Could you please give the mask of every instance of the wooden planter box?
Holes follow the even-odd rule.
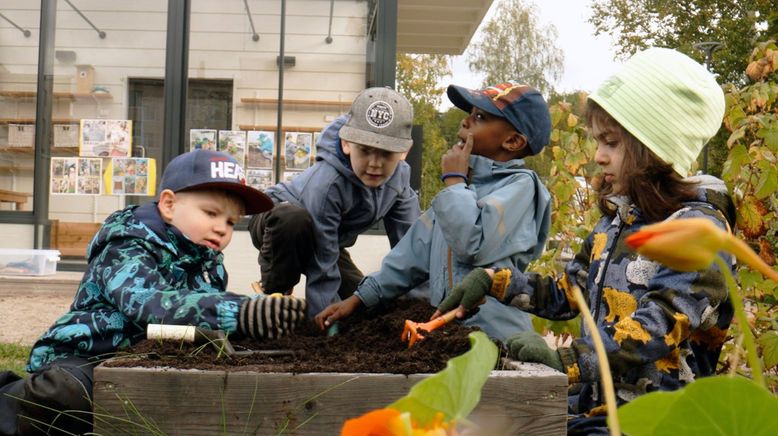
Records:
[[[171,368],[108,367],[100,365],[95,370],[94,390],[95,432],[99,434],[146,434],[153,428],[168,434],[193,435],[238,434],[338,435],[345,419],[356,417],[370,410],[383,407],[404,396],[415,383],[429,375],[318,373],[299,374],[204,370],[183,370]],[[481,401],[469,418],[478,423],[503,430],[498,434],[522,434],[555,435],[566,433],[567,391],[567,377],[543,365],[511,362],[512,370],[493,371],[482,392]],[[117,418],[139,423],[137,426]],[[103,421],[100,416],[114,417]]]

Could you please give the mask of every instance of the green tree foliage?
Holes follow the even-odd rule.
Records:
[[[468,66],[472,71],[484,74],[484,87],[510,80],[528,84],[546,94],[553,89],[553,84],[561,78],[564,57],[562,51],[553,44],[558,36],[555,26],[542,26],[538,24],[537,12],[533,3],[528,3],[523,0],[500,0],[494,15],[479,33],[479,40],[471,45],[467,55]]]
[[[444,185],[439,181],[440,171],[440,158],[447,148],[446,141],[442,135],[438,119],[437,107],[446,88],[437,86],[442,78],[451,74],[451,70],[446,56],[440,55],[412,54],[398,54],[397,61],[396,76],[397,90],[407,97],[411,102],[414,108],[414,124],[422,126],[424,140],[423,144],[414,144],[414,147],[422,147],[422,179],[420,193],[420,201],[422,210],[426,209],[434,196]]]
[[[778,237],[778,154],[778,84],[775,80],[778,69],[778,48],[775,41],[757,44],[750,57],[747,72],[754,83],[741,88],[734,85],[726,85],[727,109],[723,124],[730,133],[727,143],[729,152],[721,175],[733,195],[737,213],[737,235],[751,246],[767,264],[775,268]],[[778,343],[775,339],[778,328],[778,284],[766,279],[746,266],[738,268],[739,283],[747,303],[750,327],[754,332],[760,346],[768,379],[774,392],[778,390]]]
[[[703,52],[693,47],[697,43],[714,41],[724,43],[723,47],[713,53],[711,67],[720,77],[720,81],[743,85],[746,60],[755,42],[776,35],[778,31],[778,17],[774,0],[619,0],[593,0],[592,15],[589,21],[595,26],[595,34],[609,34],[613,39],[620,58],[626,58],[640,50],[652,46],[676,48],[701,62],[705,61]]]

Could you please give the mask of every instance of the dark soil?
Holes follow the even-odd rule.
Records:
[[[360,313],[340,321],[338,335],[328,337],[311,324],[304,327],[294,334],[275,340],[230,340],[236,350],[292,350],[294,355],[271,356],[258,354],[235,357],[218,356],[216,347],[182,344],[176,341],[168,342],[145,340],[126,350],[124,354],[133,358],[107,361],[106,366],[174,367],[181,369],[213,369],[233,371],[284,372],[298,373],[309,372],[390,373],[400,374],[433,373],[444,369],[448,360],[464,353],[470,348],[468,334],[476,329],[465,327],[456,322],[452,322],[436,330],[425,334],[425,338],[409,349],[406,342],[400,340],[406,318],[418,322],[426,322],[434,310],[426,301],[401,299],[375,313]]]

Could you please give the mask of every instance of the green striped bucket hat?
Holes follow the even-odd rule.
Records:
[[[675,171],[682,176],[687,176],[691,166],[706,143],[720,128],[725,109],[725,101],[723,91],[713,76],[700,64],[678,51],[664,48],[651,48],[636,54],[623,64],[619,72],[607,79],[589,98],[598,104],[621,125],[663,161],[672,165]]]

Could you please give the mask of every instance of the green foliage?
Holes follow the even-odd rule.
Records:
[[[0,368],[6,370],[10,370],[22,376],[26,376],[25,368],[26,362],[30,352],[30,347],[17,344],[0,343]]]
[[[580,113],[573,111],[583,111],[583,105],[580,101],[585,100],[585,94],[568,96],[570,100],[579,104],[562,101],[550,106],[552,126],[551,141],[542,154],[528,159],[527,163],[540,174],[551,195],[552,205],[551,230],[546,252],[527,269],[545,275],[560,276],[565,265],[579,249],[584,239],[591,230],[600,216],[595,203],[596,197],[591,186],[592,179],[598,170],[594,160],[596,144],[589,136]],[[580,322],[578,318],[567,321],[552,321],[534,317],[533,322],[534,328],[540,332],[551,331],[563,337],[579,334]]]
[[[442,78],[451,74],[447,56],[443,55],[423,54],[413,54],[401,53],[397,55],[396,74],[397,91],[414,103],[415,115],[415,120],[429,119],[435,116],[435,108],[439,105],[441,97],[445,89],[437,86]]]
[[[778,22],[775,10],[775,2],[771,0],[742,0],[735,2],[728,0],[663,0],[643,1],[621,0],[595,0],[592,4],[592,14],[589,20],[595,27],[595,34],[609,34],[615,42],[619,57],[626,58],[638,51],[653,46],[671,47],[687,54],[701,62],[705,61],[703,51],[694,48],[694,44],[713,41],[723,43],[721,48],[713,52],[711,66],[713,71],[719,74],[721,81],[740,84],[746,83],[743,73],[747,65],[746,61],[755,41],[775,37],[778,31]]]
[[[632,436],[665,434],[730,435],[740,434],[747,435],[772,435],[778,427],[778,398],[749,380],[734,376],[718,376],[698,380],[681,390],[672,392],[656,392],[642,396],[619,408],[618,415],[622,431]]]
[[[751,65],[763,64],[771,68],[778,67],[778,50],[773,40],[757,45],[748,61],[750,75],[761,80],[740,89],[734,85],[725,85],[727,105],[724,124],[729,134],[727,145],[729,153],[722,170],[722,176],[733,196],[737,212],[737,223],[736,234],[750,245],[768,265],[776,267],[775,250],[778,231],[778,139],[778,83],[769,80],[773,70],[766,71],[766,67],[755,71]],[[745,266],[740,266],[738,270],[741,291],[747,302],[749,322],[761,346],[765,367],[774,371],[776,362],[775,319],[778,312],[776,305],[778,285]]]
[[[765,368],[768,369],[778,366],[778,332],[774,330],[770,330],[763,333],[757,340],[762,350]]]
[[[474,332],[469,334],[471,349],[464,354],[448,361],[445,369],[415,384],[407,395],[388,406],[401,412],[409,412],[421,428],[430,423],[440,411],[444,414],[444,421],[459,420],[467,417],[480,401],[481,390],[491,371],[495,366],[498,356],[498,349],[483,332]]]
[[[422,126],[424,140],[423,144],[414,144],[414,147],[422,147],[422,170],[420,196],[421,210],[428,208],[434,195],[444,186],[439,180],[440,172],[440,158],[447,149],[447,143],[442,134],[436,108],[445,89],[437,86],[441,78],[451,74],[447,56],[438,55],[398,54],[397,67],[397,90],[407,97],[411,102],[414,108],[414,124]]]
[[[484,74],[484,86],[514,80],[529,84],[544,93],[551,90],[562,74],[564,57],[562,50],[556,47],[557,31],[552,25],[545,27],[540,26],[534,4],[523,0],[501,0],[497,6],[494,16],[480,32],[478,41],[471,43],[467,56],[469,66],[472,71]]]

